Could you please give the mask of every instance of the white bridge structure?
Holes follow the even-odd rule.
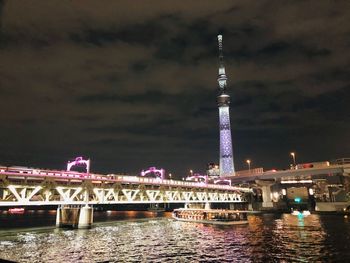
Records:
[[[246,202],[245,193],[250,192],[249,188],[236,187],[227,185],[221,185],[209,184],[202,182],[193,182],[174,180],[166,180],[158,178],[151,178],[110,174],[106,175],[82,173],[71,171],[58,171],[37,169],[22,167],[0,167],[0,206],[34,206],[57,205],[92,205],[115,204],[143,204],[166,203],[242,203]]]

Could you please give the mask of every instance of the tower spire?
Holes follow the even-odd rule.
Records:
[[[233,156],[231,136],[230,119],[229,108],[230,100],[230,96],[226,93],[227,77],[225,72],[225,68],[223,58],[222,35],[218,35],[219,59],[219,72],[217,81],[219,85],[219,94],[217,98],[218,105],[219,109],[219,117],[220,139],[220,177],[234,176],[235,172],[233,160]]]
[[[219,85],[220,93],[225,93],[226,89],[227,81],[227,77],[225,71],[224,61],[223,54],[223,45],[222,41],[223,39],[222,35],[218,35],[218,39],[219,57],[219,69],[218,78],[217,80]]]

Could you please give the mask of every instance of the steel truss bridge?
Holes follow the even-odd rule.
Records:
[[[209,184],[198,182],[193,182],[173,180],[163,180],[159,178],[148,178],[135,176],[115,175],[106,175],[82,173],[70,171],[58,171],[24,168],[20,168],[0,167],[0,206],[73,205],[128,204],[176,203],[241,203],[246,202],[245,193],[252,191],[248,188],[234,187],[233,186]]]

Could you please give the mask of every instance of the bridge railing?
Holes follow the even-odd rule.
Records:
[[[331,165],[339,165],[350,164],[350,158],[338,158],[340,159],[333,160],[331,161]]]
[[[252,175],[263,174],[264,172],[263,168],[261,167],[259,168],[255,168],[248,170],[244,170],[235,172],[235,176],[247,176]]]
[[[7,168],[9,169],[0,168],[0,176],[1,174],[13,177],[13,179],[38,178],[42,178],[65,179],[69,180],[72,179],[77,179],[82,181],[86,180],[90,180],[94,183],[108,182],[115,183],[113,182],[143,184],[164,185],[178,187],[188,187],[205,188],[225,190],[248,190],[246,189],[239,189],[236,187],[225,185],[208,184],[203,182],[194,182],[175,180],[169,180],[167,179],[163,180],[159,178],[148,178],[135,176],[119,175],[113,174],[105,175],[89,173],[83,173],[67,171],[39,170],[40,169]]]
[[[141,183],[145,183],[159,185],[169,185],[176,186],[191,187],[204,188],[221,189],[225,189],[230,190],[237,189],[237,187],[233,187],[228,185],[223,185],[209,184],[202,182],[194,182],[175,180],[169,179],[165,179],[163,180],[159,178],[149,178],[133,176],[118,175],[114,175],[114,176],[112,180],[119,182],[124,182]],[[103,178],[105,178],[104,175]]]

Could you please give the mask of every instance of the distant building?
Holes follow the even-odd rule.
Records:
[[[220,172],[219,165],[214,163],[208,163],[207,166],[207,173],[208,177],[216,177],[220,176]]]

